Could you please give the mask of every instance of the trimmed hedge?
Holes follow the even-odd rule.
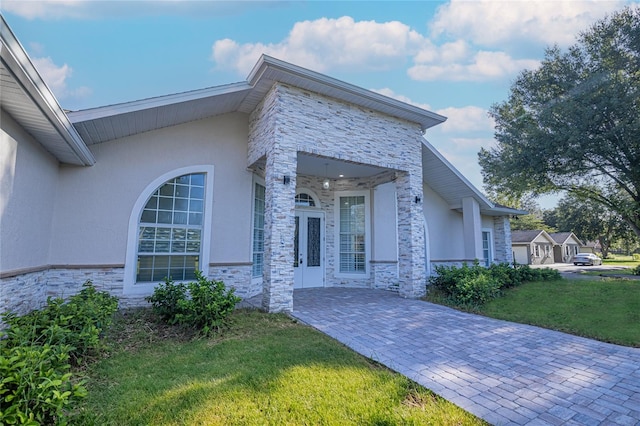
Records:
[[[527,281],[548,281],[562,279],[559,271],[548,268],[536,269],[531,268],[527,265],[519,265],[515,266],[507,263],[493,264],[488,267],[483,267],[476,261],[472,267],[464,263],[462,267],[448,266],[435,266],[436,275],[430,277],[428,282],[431,287],[442,294],[447,302],[454,305],[469,308],[473,308],[481,305],[500,295],[503,289],[517,286]]]

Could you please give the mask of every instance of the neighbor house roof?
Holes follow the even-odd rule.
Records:
[[[565,243],[572,237],[581,245],[583,244],[581,240],[572,232],[557,232],[555,233],[549,233],[549,235],[553,238],[555,242],[559,244],[563,244]]]
[[[555,243],[554,239],[550,235],[550,234],[543,230],[515,230],[511,232],[511,238],[512,244],[530,244],[540,236],[547,240],[553,244]]]
[[[37,141],[60,162],[77,165],[93,165],[96,160],[58,103],[53,94],[36,69],[23,48],[1,15],[0,17],[0,106]]]
[[[443,116],[380,94],[268,56],[262,55],[245,82],[231,84],[85,110],[68,113],[69,117],[85,140],[89,145],[129,136],[147,131],[176,125],[204,118],[232,112],[251,113],[276,81],[314,92],[389,115],[420,124],[423,131],[446,120]]]

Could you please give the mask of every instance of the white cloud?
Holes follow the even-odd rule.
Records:
[[[2,7],[5,12],[9,12],[30,20],[37,19],[59,19],[64,17],[79,18],[85,17],[87,13],[86,7],[89,3],[84,0],[48,0],[44,1],[24,0],[2,0]]]
[[[156,16],[189,16],[200,17],[213,16],[217,17],[235,15],[258,8],[279,8],[288,7],[287,2],[262,0],[258,1],[233,1],[189,0],[139,0],[126,2],[115,0],[2,0],[2,10],[30,20],[51,20],[68,18],[85,20],[115,17],[127,17],[125,18]]]
[[[380,89],[371,89],[372,91],[389,97],[423,109],[431,111],[432,109],[430,105],[422,103],[415,102],[407,96],[396,94],[392,89],[388,88],[384,88]]]
[[[538,67],[540,61],[531,59],[515,59],[504,52],[488,51],[482,51],[474,52],[470,49],[465,50],[470,56],[463,58],[460,51],[456,53],[448,55],[443,51],[447,45],[443,45],[442,47],[427,54],[423,52],[416,56],[416,64],[407,70],[408,77],[420,81],[483,81],[500,79],[514,75],[525,68],[529,69]]]
[[[283,41],[269,44],[255,43],[240,44],[230,39],[219,40],[214,43],[212,49],[212,58],[220,68],[233,69],[242,74],[246,74],[262,53],[318,71],[324,72],[330,69],[342,69],[377,70],[393,68],[404,63],[408,58],[419,52],[427,41],[423,36],[403,23],[396,21],[381,23],[373,21],[354,21],[352,17],[345,16],[337,19],[322,18],[312,21],[297,22]]]
[[[72,68],[66,64],[61,66],[57,66],[50,57],[44,57],[40,58],[32,58],[32,62],[47,85],[58,99],[71,98],[83,98],[88,96],[93,92],[89,87],[81,87],[70,90],[67,86],[67,81],[71,76],[73,72]]]
[[[489,132],[493,132],[495,124],[494,120],[488,115],[488,111],[483,108],[475,106],[467,106],[462,108],[450,107],[436,111],[439,114],[447,117],[447,121],[437,127],[441,132],[446,133],[473,132],[480,131]]]
[[[567,46],[573,43],[577,34],[586,29],[595,21],[620,8],[626,2],[618,0],[565,1],[506,1],[484,0],[469,1],[461,0],[450,0],[452,1],[439,7],[430,27],[433,36],[445,35],[454,39],[472,40],[475,45],[497,47],[511,46],[520,42],[536,42],[543,45],[557,44]]]

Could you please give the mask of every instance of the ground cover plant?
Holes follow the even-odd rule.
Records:
[[[640,347],[640,280],[604,279],[577,279],[546,282],[539,281],[526,283],[520,286],[506,290],[502,297],[493,300],[480,307],[478,312],[491,317],[510,321],[535,325],[595,339],[627,346]]]
[[[89,395],[75,414],[74,424],[127,425],[189,425],[196,424],[219,425],[303,425],[390,425],[394,424],[447,425],[476,425],[485,423],[407,379],[357,354],[330,338],[283,315],[262,313],[254,310],[237,310],[231,316],[232,326],[223,333],[208,337],[183,336],[183,330],[159,321],[150,309],[124,311],[107,338],[114,343],[108,356],[87,369]]]
[[[86,357],[96,355],[101,347],[100,336],[109,325],[118,305],[117,299],[105,293],[97,291],[88,280],[80,293],[72,297],[66,302],[61,298],[49,299],[45,307],[23,316],[7,313],[3,314],[2,319],[7,328],[0,333],[0,425],[9,424],[53,424],[62,425],[67,423],[69,410],[80,400],[86,396],[86,387],[72,373],[72,365],[79,366]]]

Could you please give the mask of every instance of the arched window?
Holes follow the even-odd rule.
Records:
[[[137,243],[136,283],[160,282],[167,276],[176,281],[195,279],[195,271],[201,269],[205,188],[205,173],[194,173],[180,176],[169,180],[156,189],[146,202],[140,216]]]
[[[300,206],[315,207],[316,205],[314,198],[310,195],[306,193],[300,193],[295,196],[295,205]]]

